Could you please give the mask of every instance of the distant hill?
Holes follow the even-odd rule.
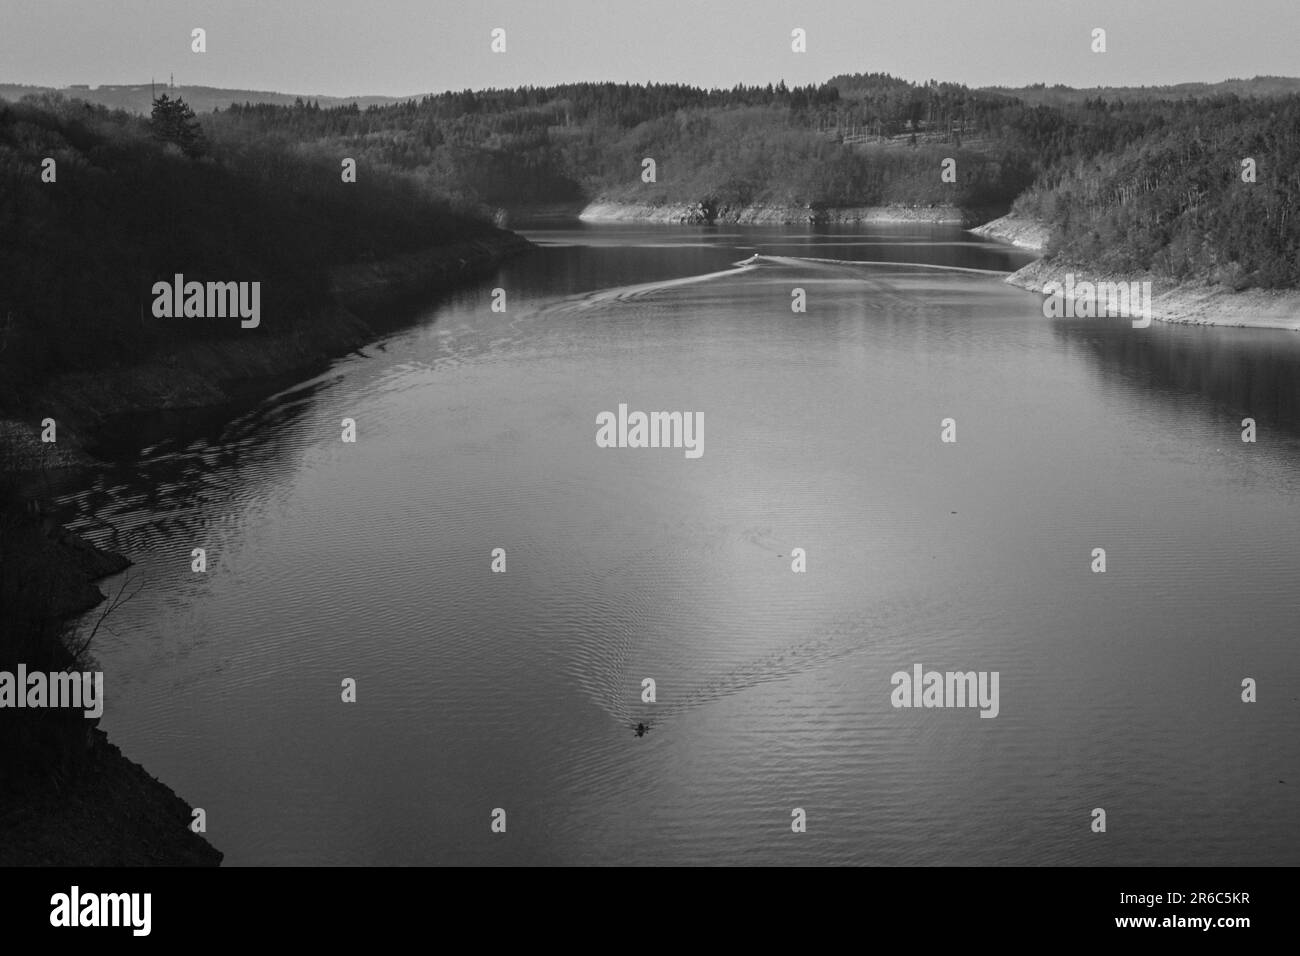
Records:
[[[224,110],[234,103],[267,104],[293,106],[299,98],[313,102],[324,108],[356,104],[359,108],[402,102],[403,98],[380,96],[337,97],[323,96],[305,96],[298,94],[192,86],[169,87],[166,83],[146,84],[123,85],[77,86],[58,88],[12,84],[0,84],[0,98],[16,101],[27,95],[47,93],[55,93],[112,109],[121,109],[133,114],[146,115],[152,110],[152,94],[165,92],[174,98],[179,95],[198,113],[207,113],[219,108]]]
[[[1013,88],[998,86],[980,88],[982,92],[1015,97],[1032,106],[1040,105],[1057,107],[1080,104],[1087,100],[1102,98],[1109,100],[1142,101],[1187,99],[1233,94],[1246,98],[1262,98],[1283,96],[1300,93],[1300,78],[1269,76],[1259,76],[1249,79],[1229,79],[1215,83],[1187,83],[1163,86],[1073,88],[1063,85],[1046,86],[1041,84]]]
[[[180,95],[198,114],[227,109],[232,103],[292,106],[300,99],[324,108],[356,104],[359,108],[388,105],[421,99],[423,94],[401,97],[370,95],[343,97],[197,86],[169,86],[164,82],[152,86],[148,83],[89,86],[81,85],[62,88],[0,83],[0,99],[17,100],[26,95],[52,93],[144,116],[150,112],[153,92],[166,92],[174,98]],[[1234,94],[1247,98],[1274,97],[1300,93],[1300,78],[1259,76],[1249,79],[1229,79],[1215,83],[1187,83],[1165,86],[1075,88],[1062,85],[1037,84],[1020,87],[991,86],[969,90],[969,96],[979,93],[1018,98],[1027,105],[1063,107],[1102,97],[1109,100],[1146,101]],[[882,74],[846,74],[833,77],[827,85],[836,87],[845,98],[856,98],[864,95],[906,97],[928,88]],[[954,83],[933,84],[944,89],[965,89]]]

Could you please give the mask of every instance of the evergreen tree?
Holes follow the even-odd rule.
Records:
[[[153,108],[151,116],[151,126],[154,137],[162,141],[176,144],[188,156],[192,158],[202,155],[206,148],[206,141],[200,124],[192,108],[179,97],[173,100],[165,93],[153,100]]]

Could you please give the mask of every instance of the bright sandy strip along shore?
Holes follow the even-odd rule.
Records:
[[[1043,223],[1037,220],[1009,214],[968,231],[974,234],[987,238],[1008,242],[1019,247],[1039,252],[1045,251],[1050,235],[1050,229]]]
[[[868,223],[920,222],[962,224],[967,216],[961,209],[951,206],[832,206],[813,208],[798,205],[758,204],[734,206],[723,204],[706,211],[699,203],[642,203],[600,199],[588,204],[579,215],[580,220],[586,222],[637,222],[694,223],[707,221],[731,224],[795,224],[813,221],[821,223],[853,222]]]
[[[1300,292],[1293,290],[1252,290],[1233,292],[1221,286],[1201,283],[1177,283],[1151,275],[1104,275],[1083,272],[1076,268],[1039,260],[1006,277],[1005,282],[1040,294],[1044,285],[1053,281],[1064,284],[1067,273],[1073,275],[1076,286],[1080,283],[1151,281],[1151,317],[1158,321],[1174,324],[1267,328],[1300,331]],[[1130,310],[1129,317],[1136,317],[1135,310]]]
[[[1150,281],[1152,319],[1173,324],[1266,328],[1300,331],[1300,290],[1250,290],[1234,292],[1222,286],[1196,282],[1179,283],[1154,275],[1102,274],[1075,267],[1039,259],[1007,277],[1006,283],[1040,294],[1044,286],[1054,281],[1064,285],[1066,274],[1073,274],[1076,287],[1080,283]],[[1020,247],[1040,252],[1045,249],[1050,231],[1043,223],[1009,214],[970,231],[975,234],[1012,243]]]

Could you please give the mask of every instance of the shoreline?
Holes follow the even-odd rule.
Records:
[[[1023,249],[1042,253],[1046,251],[1050,238],[1050,228],[1042,221],[1010,213],[968,230],[975,235],[1011,244]]]
[[[0,764],[7,771],[0,778],[0,865],[113,866],[156,865],[183,866],[218,866],[224,855],[190,827],[194,807],[123,754],[99,727],[101,717],[63,709],[6,709],[0,712]],[[25,665],[43,672],[93,673],[100,670],[92,652],[69,646],[72,622],[107,599],[94,582],[125,570],[131,563],[121,555],[100,548],[24,507],[14,487],[6,487],[0,508],[0,602],[9,617],[0,638],[0,670],[11,673]]]
[[[92,467],[99,463],[93,451],[102,444],[95,436],[113,419],[139,415],[200,412],[268,395],[293,376],[309,377],[333,359],[360,348],[412,319],[408,311],[436,296],[486,276],[506,259],[535,248],[535,244],[511,232],[497,236],[438,246],[376,262],[352,264],[332,269],[330,283],[332,306],[312,319],[292,322],[279,329],[263,324],[269,331],[237,330],[224,338],[200,341],[134,361],[110,362],[99,368],[54,375],[22,409],[0,412],[0,474],[32,475],[42,471]],[[46,416],[57,420],[57,443],[40,442],[40,421]]]
[[[93,666],[70,657],[60,626],[107,600],[94,581],[122,571],[131,560],[66,531],[60,522],[22,507],[50,494],[49,471],[59,480],[102,463],[93,454],[116,421],[142,416],[188,421],[273,394],[289,379],[308,377],[334,358],[347,354],[412,321],[414,309],[434,296],[490,275],[505,259],[537,247],[519,235],[503,234],[435,247],[381,261],[348,265],[331,270],[330,308],[310,320],[293,322],[267,336],[239,331],[221,339],[197,342],[137,361],[107,362],[103,368],[56,375],[42,385],[38,396],[0,418],[0,474],[9,492],[0,504],[0,566],[5,568],[9,588],[46,597],[31,639],[59,670],[85,670]],[[26,775],[0,788],[0,865],[125,866],[219,866],[224,855],[189,827],[194,807],[116,748],[95,720],[31,719],[19,720],[6,713],[3,742]],[[57,442],[42,444],[40,420],[48,415],[57,421]]]
[[[1236,292],[1219,285],[1202,282],[1180,282],[1152,274],[1106,274],[1086,266],[1041,257],[1009,275],[1003,281],[1020,289],[1041,294],[1044,286],[1054,282],[1064,286],[1067,274],[1072,275],[1075,282],[1151,283],[1151,319],[1167,324],[1300,331],[1300,290],[1274,290],[1252,289]],[[1010,214],[968,231],[973,234],[1015,245],[1020,248],[1045,254],[1050,241],[1050,228],[1039,220]],[[1119,314],[1126,318],[1140,317],[1133,311],[1121,309]]]
[[[158,866],[219,867],[224,857],[203,835],[189,830],[194,808],[144,768],[127,757],[96,726],[85,729],[84,753],[78,756],[79,769],[61,785],[25,795],[0,809],[0,866],[66,866],[87,867]]]
[[[651,222],[696,225],[729,224],[752,225],[777,225],[855,223],[925,223],[939,225],[964,225],[988,219],[978,210],[966,210],[956,206],[936,204],[921,205],[825,206],[818,204],[776,204],[758,203],[741,205],[715,204],[707,202],[630,202],[599,197],[585,206],[578,215],[579,221],[596,223],[621,222]]]
[[[1007,276],[1003,281],[1030,292],[1041,293],[1044,286],[1052,282],[1064,283],[1066,274],[1073,275],[1075,282],[1151,283],[1151,319],[1168,324],[1300,331],[1300,290],[1253,290],[1234,292],[1221,286],[1202,283],[1177,283],[1154,275],[1102,274],[1066,264],[1040,259]],[[1140,317],[1134,309],[1120,310],[1119,315],[1129,318]]]

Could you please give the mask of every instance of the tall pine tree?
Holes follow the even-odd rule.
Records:
[[[151,123],[154,138],[175,144],[190,158],[202,155],[206,148],[206,141],[200,124],[192,108],[179,97],[173,100],[165,93],[153,100]]]

